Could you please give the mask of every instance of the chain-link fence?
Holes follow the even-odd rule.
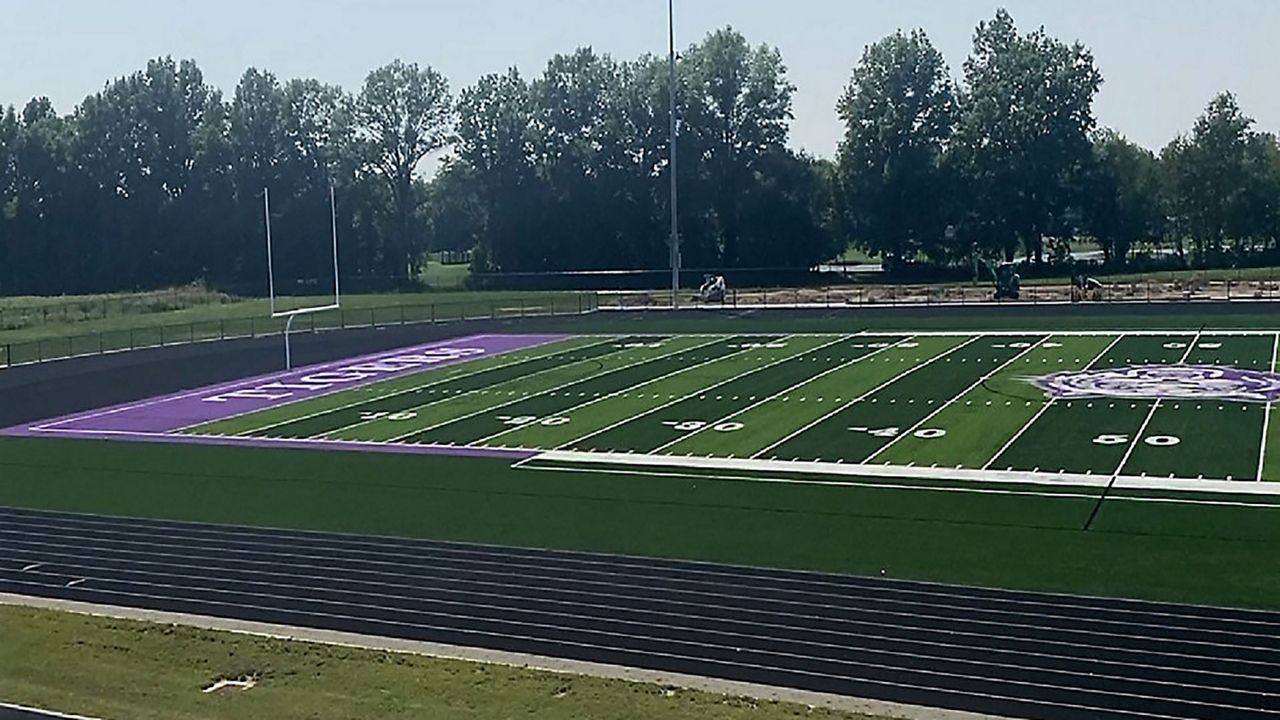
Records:
[[[186,323],[128,328],[21,342],[0,343],[0,368],[10,366],[107,353],[209,341],[277,335],[283,332],[285,320],[257,317],[195,321]],[[460,301],[335,310],[300,316],[294,322],[293,333],[310,333],[350,328],[364,328],[426,323],[430,324],[476,320],[492,320],[585,314],[597,310],[597,294],[579,293],[572,295],[489,301]]]

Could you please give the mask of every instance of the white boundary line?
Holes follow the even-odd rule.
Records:
[[[100,720],[102,719],[86,716],[66,713],[6,702],[0,702],[0,709],[6,709],[11,710],[64,720]]]
[[[1014,471],[945,468],[805,461],[693,456],[658,456],[629,453],[552,450],[543,452],[531,460],[552,461],[585,465],[602,464],[643,467],[708,469],[800,474],[805,473],[833,476],[938,480],[990,483],[1016,483],[1098,488],[1105,487],[1109,481],[1109,475],[1012,470]],[[1280,483],[1260,483],[1192,478],[1147,477],[1117,474],[1115,487],[1122,489],[1147,490],[1165,490],[1239,495],[1280,496]]]
[[[1268,401],[1265,406],[1258,462],[1255,480],[1261,482],[1263,478],[1264,464],[1267,448],[1270,419],[1274,401]],[[1270,371],[1274,373],[1276,369],[1277,353],[1280,349],[1280,333],[1276,333],[1273,343],[1273,349],[1270,367]]]
[[[1048,409],[1057,402],[1057,397],[1051,398],[982,466],[982,470],[988,470],[994,462],[1008,450],[1029,428],[1033,426]],[[1095,356],[1089,363],[1085,365],[1082,371],[1088,371],[1116,345],[1125,337],[1127,333],[1120,333]]]
[[[523,461],[513,466],[528,470],[672,478],[697,480],[706,479],[730,482],[741,482],[765,484],[820,486],[989,495],[1021,496],[1054,499],[1060,498],[1096,500],[1097,492],[1085,492],[1086,488],[1079,488],[1080,492],[1024,490],[973,486],[966,482],[958,484],[919,485],[908,482],[877,482],[853,479],[823,479],[761,475],[739,475],[681,472],[677,469],[667,470],[625,469],[614,467],[593,467],[586,465],[536,465]],[[1109,501],[1126,501],[1146,503],[1202,505],[1280,510],[1280,502],[1249,502],[1182,497],[1121,495],[1109,497]],[[1067,488],[1077,487],[1068,483],[1061,486]],[[1205,496],[1212,497],[1213,492],[1204,492]],[[1120,488],[1130,489],[1127,482]],[[1141,489],[1150,488],[1144,484]]]
[[[561,369],[567,365],[552,365],[554,366],[462,393],[434,398],[414,405],[406,410],[414,411],[458,397],[481,393],[487,393],[498,387]],[[619,339],[615,337],[609,337],[600,342],[587,344],[532,358],[532,360],[544,360],[555,355],[575,352],[604,346]],[[346,431],[380,421],[379,420],[363,420],[322,433],[318,437],[323,438],[333,433]],[[386,398],[367,399],[334,411],[326,411],[317,414],[322,415],[381,400]],[[277,423],[269,427],[276,427],[309,418],[296,418],[288,421]],[[596,357],[601,358],[623,352],[625,349],[618,349]],[[575,360],[570,365],[587,362],[598,358],[594,357],[589,359]],[[488,370],[497,369],[501,367],[509,367],[516,363],[508,363]],[[478,373],[474,373],[449,379],[461,379]],[[429,387],[439,383],[433,382],[420,387]],[[408,394],[411,390],[395,394],[400,395]]]
[[[646,381],[638,385],[609,393],[569,407],[557,412],[557,415],[566,415],[622,394],[632,392],[651,384],[658,382],[687,371],[748,351],[741,349],[735,352],[729,353],[719,358],[704,361],[688,367],[682,367]],[[737,336],[731,335],[717,336],[708,342],[655,358],[657,360],[668,358],[678,355],[682,352],[690,352],[704,349],[721,342],[733,339]],[[528,428],[530,425],[517,425],[466,444],[467,447],[484,447],[491,440],[504,435]]]
[[[984,374],[967,387],[910,427],[900,433],[887,444],[874,451],[863,460],[863,464],[867,464],[919,429],[930,420],[983,384],[987,380],[1010,366],[1019,359],[1025,356],[1050,339],[1052,335],[1044,335],[1038,340],[996,367]]]
[[[528,394],[454,418],[390,438],[384,442],[391,443],[399,442],[409,437],[432,430],[537,397],[560,391],[565,388],[584,382],[592,381],[605,376],[677,354],[683,350],[659,354],[613,368],[594,373],[547,389]],[[366,421],[326,433],[325,438],[335,433],[344,431],[372,421]],[[716,342],[715,340],[696,347],[705,347]],[[521,381],[532,376],[526,376],[509,382]],[[561,369],[568,366],[560,366],[546,371]],[[608,353],[600,357],[608,357],[616,353]],[[621,349],[618,353],[622,353],[629,349]],[[579,362],[591,362],[590,359]],[[427,403],[420,407],[433,403]]]
[[[751,455],[750,459],[759,459],[763,454],[780,446],[835,416],[841,412],[886,387],[924,367],[969,345],[986,335],[971,335],[969,340],[937,354],[922,363],[916,364],[893,376],[858,396],[843,404],[778,440]]]
[[[895,345],[894,343],[870,353],[853,358],[774,393],[714,421],[710,421],[699,429],[691,431],[684,435],[676,438],[655,448],[648,452],[655,454],[701,433],[712,426],[726,421],[785,394],[792,392],[805,385],[838,370],[851,366],[861,360],[872,356]],[[815,348],[791,359],[802,358],[806,355],[823,350],[850,338],[841,338],[833,342]]]
[[[558,445],[555,449],[560,449],[614,429],[620,426],[664,409],[743,377],[759,372],[807,353],[811,350],[802,351],[782,357],[742,373],[700,388],[668,401],[643,412],[628,417]],[[836,340],[817,347],[824,347],[841,341],[846,336],[840,335]],[[718,359],[716,363],[742,354],[741,352]],[[780,339],[787,340],[804,335],[787,335]],[[741,351],[748,353],[751,349]]]

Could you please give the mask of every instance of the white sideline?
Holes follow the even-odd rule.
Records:
[[[1112,477],[1108,474],[1056,473],[1016,470],[985,470],[974,468],[948,468],[762,459],[686,456],[658,456],[596,451],[548,450],[531,459],[587,465],[608,465],[633,467],[729,470],[818,475],[961,481],[985,483],[1014,483],[1098,488],[1106,486]],[[1280,496],[1280,483],[1265,483],[1187,478],[1116,475],[1114,487],[1131,490],[1163,490],[1265,496]]]

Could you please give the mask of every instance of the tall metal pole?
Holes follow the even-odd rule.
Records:
[[[673,309],[678,308],[680,251],[677,218],[677,196],[676,151],[677,131],[676,98],[677,81],[676,76],[676,60],[674,42],[674,19],[673,0],[668,0],[669,58],[670,133],[669,138],[670,206],[670,255],[671,277],[671,304]]]

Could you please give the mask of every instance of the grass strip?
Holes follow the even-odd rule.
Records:
[[[380,718],[385,720],[447,717],[530,718],[541,720],[650,718],[670,720],[785,720],[793,718],[847,719],[870,717],[833,710],[617,680],[282,639],[131,620],[123,620],[15,606],[0,606],[0,672],[5,701],[114,720],[168,720]],[[216,680],[254,674],[258,682],[249,690],[200,691]]]

